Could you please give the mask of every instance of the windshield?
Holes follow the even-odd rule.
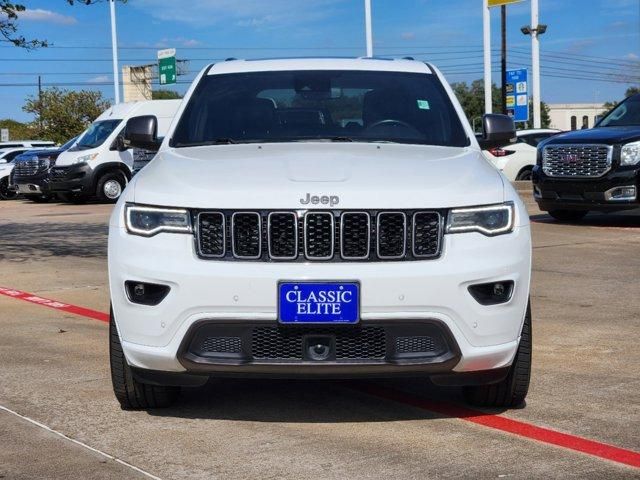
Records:
[[[121,120],[107,120],[94,122],[85,132],[74,146],[68,150],[72,151],[83,150],[99,147],[105,141],[121,122]]]
[[[635,96],[627,99],[612,110],[597,126],[600,127],[627,126],[640,126],[640,96]]]
[[[435,75],[397,72],[359,71],[319,71],[281,71],[210,75],[203,78],[190,99],[171,140],[171,146],[180,147],[228,143],[265,142],[282,142],[312,140],[375,142],[391,142],[466,147],[469,141],[456,112],[446,92]]]
[[[80,136],[77,136],[69,140],[59,148],[64,151],[69,149],[79,137]]]

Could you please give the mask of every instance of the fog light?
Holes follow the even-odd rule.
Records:
[[[508,302],[511,298],[514,288],[514,282],[510,280],[504,281],[480,284],[473,285],[468,287],[468,290],[475,300],[482,305],[494,305]]]
[[[166,297],[170,290],[169,286],[164,285],[133,281],[125,281],[125,289],[128,299],[133,303],[151,306],[157,305]]]
[[[624,186],[622,187],[617,187],[607,190],[604,195],[607,201],[631,201],[635,200],[637,195],[635,186]]]

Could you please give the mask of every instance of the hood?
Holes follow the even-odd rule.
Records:
[[[299,142],[295,143],[230,145],[168,149],[160,152],[153,161],[138,174],[134,186],[134,202],[143,204],[195,208],[271,209],[314,208],[329,208],[327,204],[304,203],[308,196],[340,197],[334,208],[366,209],[387,208],[433,208],[498,203],[504,200],[504,188],[500,174],[475,149],[391,144],[373,144],[353,143],[347,144]]]
[[[627,127],[598,127],[590,129],[580,130],[573,131],[559,134],[549,138],[543,145],[577,143],[599,143],[610,144],[627,143],[633,141],[640,140],[640,126],[629,126]]]
[[[65,150],[59,149],[56,149],[30,150],[18,156],[14,160],[14,162],[26,161],[30,160],[34,157],[46,158],[50,158],[54,159],[58,157]]]
[[[84,150],[76,150],[72,151],[70,150],[61,151],[58,155],[56,161],[56,166],[66,166],[73,165],[79,157],[88,156],[94,154],[98,154],[102,152],[102,146],[98,147]]]

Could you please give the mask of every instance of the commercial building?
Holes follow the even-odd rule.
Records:
[[[586,128],[592,128],[596,121],[596,117],[601,115],[605,110],[603,103],[576,103],[574,104],[549,104],[550,116],[550,127],[559,129],[565,131]]]

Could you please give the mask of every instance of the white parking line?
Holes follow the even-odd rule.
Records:
[[[16,412],[4,406],[0,405],[0,410],[9,413],[58,436],[73,443],[105,457],[144,475],[149,478],[156,480],[162,480],[161,478],[154,475],[126,462],[111,455],[90,446],[75,439],[69,437],[64,434],[53,429],[37,421]]]

